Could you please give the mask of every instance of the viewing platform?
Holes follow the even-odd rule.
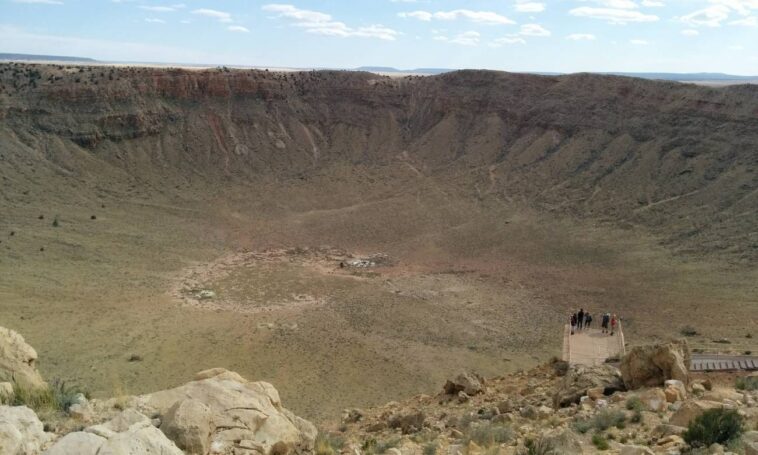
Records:
[[[603,333],[600,328],[594,328],[577,331],[571,336],[571,327],[567,324],[564,328],[564,335],[562,359],[570,364],[575,364],[592,366],[602,364],[609,358],[619,358],[626,353],[623,330],[620,323],[614,335]]]

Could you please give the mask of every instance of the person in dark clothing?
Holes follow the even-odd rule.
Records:
[[[610,319],[610,315],[607,313],[602,316],[602,333],[608,333],[608,327]]]
[[[589,329],[592,321],[592,317],[590,313],[588,311],[585,315],[584,327],[587,329]]]
[[[584,314],[585,314],[583,309],[580,309],[578,316],[577,324],[578,330],[582,330],[584,319]]]
[[[573,313],[570,318],[571,330],[571,334],[572,336],[575,332],[577,323],[577,314],[575,313]]]

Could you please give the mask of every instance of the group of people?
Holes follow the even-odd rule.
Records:
[[[577,331],[590,328],[594,317],[589,313],[581,309],[577,312],[575,312],[570,316],[571,334],[572,335]],[[618,317],[614,314],[606,313],[602,315],[601,326],[602,333],[612,335],[614,335],[618,324]]]

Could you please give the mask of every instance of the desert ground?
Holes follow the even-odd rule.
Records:
[[[302,184],[262,184],[213,195],[184,192],[185,200],[136,196],[128,199],[106,196],[46,206],[30,193],[28,204],[3,218],[0,300],[2,324],[20,331],[39,352],[43,375],[81,384],[98,396],[153,391],[186,381],[195,371],[220,366],[275,384],[293,411],[316,420],[334,419],[345,406],[367,406],[434,390],[452,373],[466,369],[493,375],[528,367],[560,354],[561,328],[569,311],[581,307],[593,312],[614,311],[623,316],[627,340],[633,344],[670,338],[688,324],[703,334],[691,340],[696,348],[740,351],[756,347],[745,335],[755,331],[756,271],[712,262],[683,260],[657,245],[656,239],[635,231],[543,214],[494,199],[471,200],[438,193],[432,180],[395,188],[362,186],[357,182]],[[348,261],[383,254],[375,266],[355,267]],[[328,190],[344,185],[357,189],[354,195]],[[214,299],[197,299],[199,290],[212,290]],[[730,345],[712,343],[728,337]],[[50,224],[57,214],[60,226]]]

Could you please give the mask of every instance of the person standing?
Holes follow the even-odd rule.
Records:
[[[577,314],[575,313],[573,313],[570,318],[571,331],[571,335],[573,335],[575,333],[577,322]]]
[[[616,329],[617,323],[617,317],[614,313],[610,321],[611,326],[611,330],[610,335],[614,335]]]
[[[584,316],[585,314],[583,308],[581,308],[578,314],[577,325],[578,330],[582,330],[584,320]]]
[[[610,318],[608,313],[604,313],[602,317],[602,321],[601,325],[602,329],[602,333],[608,333],[608,329],[609,321]]]
[[[592,321],[592,317],[590,313],[588,312],[586,313],[585,314],[585,320],[584,325],[586,329],[589,329]]]

